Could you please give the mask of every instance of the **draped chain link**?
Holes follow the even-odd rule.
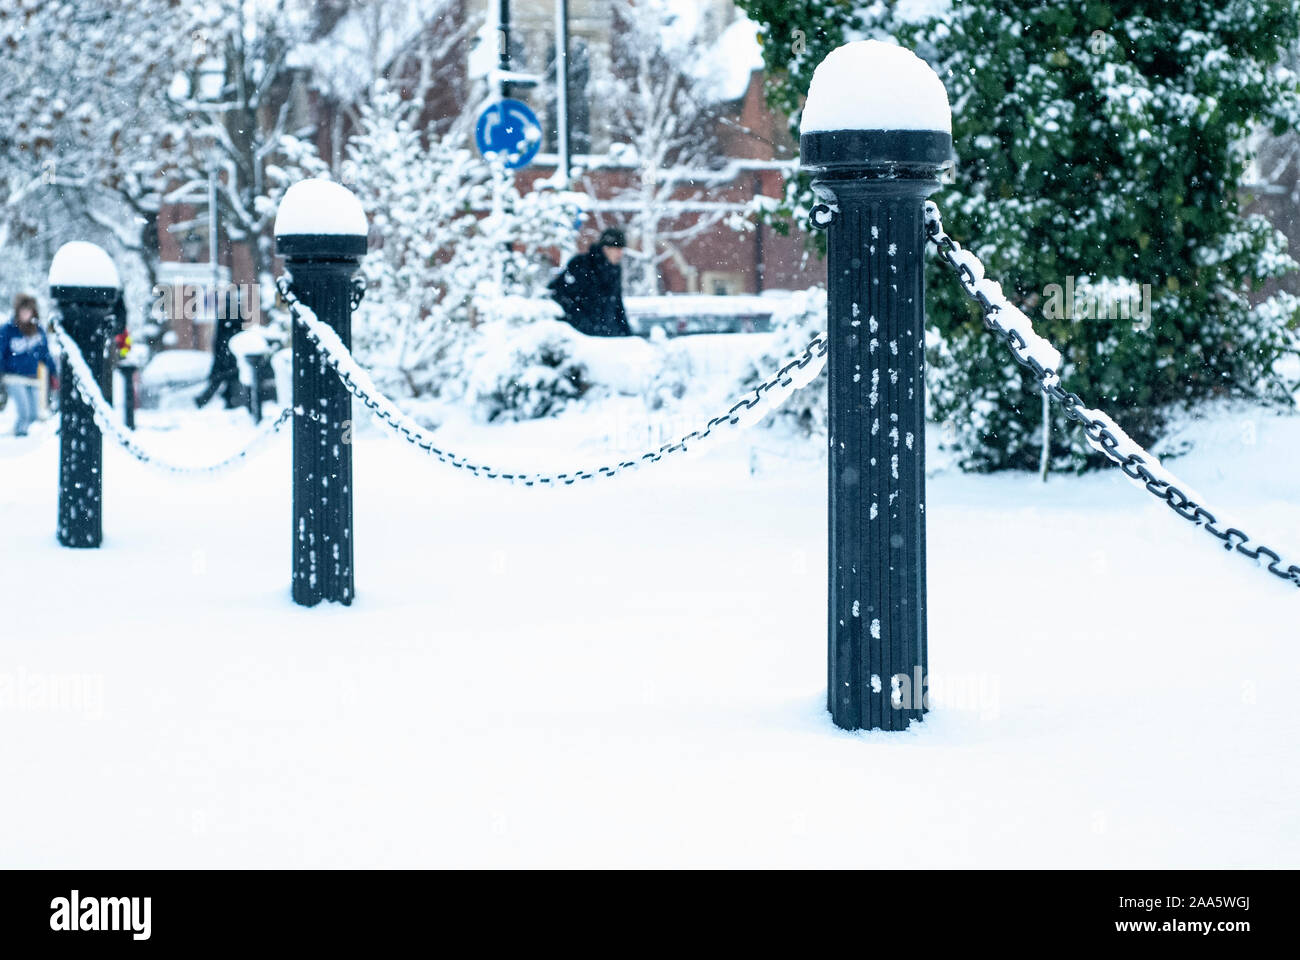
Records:
[[[351,285],[350,300],[350,311],[355,312],[364,298],[367,288],[367,284],[363,277],[358,276],[353,278]]]
[[[90,409],[95,423],[102,433],[112,438],[137,461],[169,473],[183,475],[212,475],[241,463],[255,450],[277,433],[291,420],[294,411],[287,407],[260,429],[251,441],[238,451],[212,464],[190,465],[173,463],[149,451],[137,438],[139,434],[119,423],[77,345],[63,327],[60,319],[57,315],[53,321],[53,331],[68,362],[76,390]]]
[[[826,362],[827,338],[819,333],[800,354],[791,360],[720,415],[713,417],[700,429],[636,457],[593,468],[581,468],[559,473],[531,473],[509,472],[472,461],[435,445],[426,432],[402,413],[391,400],[385,397],[357,364],[332,328],[320,321],[296,296],[287,277],[277,279],[277,286],[295,321],[302,325],[308,337],[352,396],[361,402],[382,424],[417,448],[441,462],[475,476],[529,486],[571,485],[579,481],[614,476],[659,461],[673,454],[686,452],[728,429],[752,425],[777,408],[797,390],[815,378]],[[364,294],[364,286],[354,282],[351,302],[358,303]]]
[[[1235,551],[1252,560],[1267,560],[1267,572],[1300,587],[1300,565],[1289,564],[1275,551],[1233,525],[1222,529],[1218,517],[1184,490],[1185,485],[1165,469],[1156,457],[1138,445],[1105,412],[1087,407],[1080,396],[1062,388],[1059,375],[1060,353],[1032,333],[1032,326],[1021,312],[1010,305],[997,284],[984,279],[982,263],[944,231],[938,206],[928,200],[925,210],[927,238],[947,265],[953,269],[965,293],[979,304],[986,327],[1003,340],[1016,361],[1032,371],[1043,394],[1060,405],[1067,417],[1082,426],[1089,444],[1182,518],[1203,529],[1219,541],[1225,550]]]

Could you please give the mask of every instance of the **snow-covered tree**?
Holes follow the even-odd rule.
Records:
[[[348,132],[360,128],[360,108],[368,101],[378,82],[400,89],[406,99],[422,104],[475,101],[478,92],[454,67],[484,19],[486,10],[462,0],[336,0],[338,15],[327,32],[296,49],[293,62],[310,70],[312,88],[322,99],[323,112],[328,119],[329,165],[335,176],[341,175]],[[468,110],[461,116],[473,120]]]
[[[613,0],[610,11],[613,23],[611,60],[608,71],[596,80],[596,93],[608,105],[612,139],[628,146],[622,148],[638,165],[631,184],[611,191],[608,200],[622,211],[631,246],[624,268],[626,290],[641,296],[661,293],[660,264],[678,254],[683,243],[714,227],[726,214],[722,212],[681,212],[682,203],[704,199],[705,190],[690,187],[689,170],[703,171],[716,164],[712,106],[705,94],[705,83],[691,61],[696,37],[678,36],[671,30],[675,17],[672,5],[662,0]],[[587,191],[595,195],[595,186],[588,182]],[[606,226],[600,216],[598,226]]]
[[[892,13],[919,5],[808,0],[738,0],[763,27],[769,98],[791,115],[794,129],[813,68],[830,50],[849,39],[892,32],[937,64],[954,108],[956,180],[936,194],[950,231],[972,249],[1066,356],[1065,385],[1092,401],[1107,404],[1139,441],[1156,440],[1170,407],[1218,395],[1252,394],[1284,398],[1273,366],[1291,346],[1295,301],[1283,294],[1252,308],[1249,295],[1262,280],[1294,268],[1280,236],[1263,218],[1243,216],[1239,193],[1249,155],[1242,146],[1255,123],[1296,127],[1296,77],[1278,64],[1300,27],[1300,4],[1293,0],[1117,0],[1083,4],[1070,0],[964,0],[920,6],[938,15],[920,25],[901,22]],[[943,337],[930,357],[931,410],[970,468],[1036,467],[1042,450],[1041,407],[1029,377],[987,333],[952,277],[930,262],[928,319]],[[1045,313],[1052,286],[1072,279],[1075,285],[1112,290],[1150,285],[1151,321],[1055,318]],[[1058,466],[1079,466],[1091,452],[1057,412],[1051,454]],[[786,213],[807,211],[806,182],[795,185]]]
[[[1253,308],[1248,296],[1263,280],[1295,268],[1280,234],[1262,218],[1242,215],[1240,191],[1247,164],[1244,140],[1258,120],[1293,126],[1300,115],[1295,76],[1277,64],[1300,27],[1300,3],[1293,1],[1176,0],[1079,5],[1063,1],[970,0],[904,36],[934,47],[955,111],[956,182],[936,196],[953,232],[967,242],[1065,354],[1065,384],[1082,395],[1107,404],[1137,440],[1154,442],[1170,406],[1219,395],[1286,396],[1273,371],[1276,360],[1294,345],[1288,327],[1297,312],[1295,299],[1283,294]],[[967,467],[1032,467],[1041,458],[1041,407],[1028,376],[986,333],[950,277],[932,276],[930,319],[947,343],[932,369],[932,412],[950,422]],[[1151,315],[1138,320],[1062,314],[1051,308],[1051,286],[1064,287],[1070,278],[1091,289],[1147,286]],[[1060,467],[1081,465],[1089,448],[1057,411],[1053,458]]]
[[[266,0],[257,4],[240,0],[206,0],[185,5],[187,34],[193,47],[193,64],[184,87],[173,100],[172,110],[179,118],[182,141],[168,200],[206,207],[208,170],[217,168],[217,200],[221,231],[230,241],[247,245],[258,281],[269,292],[274,243],[272,228],[279,199],[292,183],[307,177],[327,175],[327,167],[308,136],[313,130],[293,128],[295,101],[290,95],[299,76],[292,56],[311,34],[315,20],[314,5],[304,0]]]
[[[478,321],[494,318],[506,297],[540,297],[556,266],[551,251],[574,243],[579,205],[576,195],[547,190],[520,194],[509,172],[480,158],[455,136],[422,135],[412,123],[418,105],[381,83],[360,111],[361,129],[348,145],[344,176],[372,217],[372,253],[362,262],[368,290],[354,329],[354,346],[383,387],[410,396],[455,396],[464,385],[463,361]]]
[[[190,52],[183,8],[171,0],[123,0],[109,5],[89,5],[71,0],[8,0],[0,9],[0,166],[0,244],[9,259],[23,257],[47,266],[54,249],[66,239],[95,239],[117,256],[135,258],[151,284],[157,261],[156,219],[175,152],[176,128],[168,100],[169,85]]]
[[[458,250],[469,244],[477,226],[469,195],[476,178],[471,153],[435,139],[426,149],[411,121],[414,106],[380,83],[360,112],[360,129],[348,146],[343,175],[371,217],[372,250],[362,264],[369,291],[354,324],[353,345],[382,386],[415,396],[438,391],[441,365],[457,353],[457,343],[468,332],[465,278],[445,272]]]
[[[27,240],[39,247],[34,259],[46,258],[63,239],[90,238],[106,243],[113,253],[137,258],[152,288],[159,256],[156,215],[164,203],[191,203],[201,210],[206,206],[208,168],[217,167],[222,232],[229,240],[249,243],[258,277],[269,276],[272,239],[269,232],[278,197],[292,181],[322,171],[313,146],[288,129],[296,73],[290,54],[309,34],[318,15],[309,0],[120,0],[112,4],[90,5],[74,0],[14,0],[0,12],[0,189],[7,201],[0,212],[0,235],[11,243]]]

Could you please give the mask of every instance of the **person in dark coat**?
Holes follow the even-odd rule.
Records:
[[[607,228],[587,252],[573,257],[562,271],[548,285],[554,298],[564,311],[566,321],[581,333],[593,336],[632,336],[622,297],[621,261],[626,245],[624,233],[616,228]]]
[[[227,308],[222,308],[218,299],[213,344],[213,358],[208,377],[208,384],[195,401],[196,406],[201,408],[211,401],[218,392],[222,392],[225,409],[232,409],[242,405],[242,387],[239,377],[238,362],[230,348],[230,340],[243,329],[239,311],[234,311],[234,316],[230,316],[231,311]]]

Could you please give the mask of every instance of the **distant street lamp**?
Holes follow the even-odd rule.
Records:
[[[511,70],[510,39],[510,5],[509,0],[498,0],[497,24],[498,36],[498,68],[500,72],[500,95],[503,100],[510,97],[510,82],[509,77]]]
[[[217,158],[215,148],[208,152],[208,254],[211,273],[211,286],[209,295],[212,306],[212,320],[215,328],[217,321],[220,281],[218,257],[219,223],[217,201]]]
[[[208,145],[206,153],[207,181],[208,258],[211,278],[210,287],[204,298],[205,308],[211,303],[211,320],[215,327],[217,320],[220,280],[219,261],[219,218],[217,196],[217,172],[221,161],[215,136]],[[197,99],[211,106],[217,115],[212,118],[213,123],[220,122],[220,114],[224,112],[224,95],[226,83],[226,66],[222,58],[209,54],[200,65],[198,75]],[[198,262],[196,253],[191,262]]]
[[[556,0],[555,17],[557,132],[557,147],[558,161],[555,181],[558,189],[568,189],[571,164],[571,147],[569,113],[568,0]]]

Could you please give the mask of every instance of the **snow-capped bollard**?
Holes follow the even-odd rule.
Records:
[[[945,88],[931,68],[907,49],[876,41],[858,41],[836,48],[816,69],[801,119],[801,167],[814,173],[813,189],[824,207],[814,212],[814,221],[828,230],[829,522],[829,622],[828,708],[837,727],[900,730],[923,715],[927,685],[925,480],[924,283],[924,201],[939,185],[939,174],[952,157],[951,116]]]
[[[250,369],[249,402],[251,415],[254,422],[258,424],[262,423],[264,400],[262,386],[265,379],[270,375],[270,354],[266,352],[254,352],[246,355],[245,359]]]
[[[299,324],[292,331],[293,371],[293,600],[300,605],[313,606],[324,600],[350,605],[354,596],[352,514],[351,397]],[[292,186],[281,201],[275,225],[277,252],[286,260],[295,296],[351,348],[352,279],[367,248],[368,225],[359,201],[349,190],[331,181],[305,180]]]
[[[248,372],[248,396],[249,410],[254,422],[261,424],[263,402],[262,381],[270,375],[270,364],[271,348],[260,326],[252,326],[234,335],[230,341],[230,348],[241,367],[241,377],[245,368]]]
[[[60,387],[60,469],[57,532],[58,543],[75,548],[98,548],[102,541],[102,437],[90,407],[77,390],[71,366],[66,356],[61,362]],[[56,302],[66,331],[101,384],[106,376],[105,343],[114,306],[120,295],[120,279],[112,260],[103,249],[89,242],[73,241],[60,246],[51,263],[48,280],[51,298]]]

